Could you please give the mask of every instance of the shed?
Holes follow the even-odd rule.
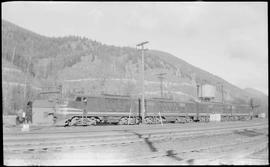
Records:
[[[44,124],[48,125],[53,124],[52,114],[51,116],[51,114],[55,112],[55,103],[47,100],[36,100],[33,102],[33,106],[32,110],[33,114],[32,118],[33,120],[33,124],[38,125]]]

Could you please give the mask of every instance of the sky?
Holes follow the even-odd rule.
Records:
[[[109,45],[134,47],[139,43],[145,41],[150,41],[146,46],[149,49],[161,50],[170,53],[187,62],[222,78],[231,83],[243,89],[248,87],[256,89],[268,95],[268,29],[267,2],[154,2],[54,2],[6,2],[1,4],[2,12],[2,19],[6,20],[42,35],[53,37],[57,37],[71,35],[77,35],[101,42]]]

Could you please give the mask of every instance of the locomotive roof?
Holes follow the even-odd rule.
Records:
[[[185,103],[195,103],[192,101],[183,101],[175,100],[171,98],[160,98],[156,97],[154,98],[150,98],[146,100],[151,100],[155,101],[156,100],[157,101],[170,102]]]
[[[104,94],[106,93],[100,95],[86,94],[75,94],[76,97],[85,97],[96,98],[94,97],[99,98],[110,98],[127,99],[138,99],[136,98],[131,96],[125,95],[108,94]],[[183,101],[175,100],[171,98],[154,97],[150,98],[146,98],[147,100],[151,100],[155,101],[155,100],[159,101],[170,102],[189,103],[196,103],[193,101]],[[205,104],[218,104],[222,105],[223,103],[219,102],[200,102],[198,103]],[[225,103],[223,104],[226,105],[243,106],[249,106],[246,104],[235,104]]]
[[[112,98],[133,98],[131,96],[125,95],[121,95],[107,94],[96,95],[88,94],[77,94],[74,96],[79,97],[101,97],[105,98],[103,97],[107,98],[105,97]]]
[[[240,106],[250,106],[247,104],[241,104],[231,103],[227,103],[215,102],[211,101],[213,102],[201,102],[201,104],[213,104],[226,105]]]

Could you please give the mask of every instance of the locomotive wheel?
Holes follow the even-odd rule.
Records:
[[[200,116],[199,118],[199,122],[205,122],[205,120],[204,116]]]
[[[78,117],[74,117],[70,119],[72,120],[69,121],[69,125],[72,126],[76,126],[79,122],[79,118]]]
[[[206,118],[207,117],[203,116],[203,122],[206,122]]]
[[[157,116],[153,118],[152,117],[153,123],[157,124],[161,124],[161,121],[159,116]],[[165,123],[166,121],[166,119],[162,117],[162,123]]]
[[[190,117],[186,117],[185,119],[187,123],[192,122],[191,118]]]
[[[167,122],[166,118],[162,117],[162,122],[163,124]]]
[[[142,122],[140,117],[136,117],[135,124],[138,124]]]
[[[240,120],[243,121],[249,120],[247,118],[247,117],[248,116],[240,116]]]
[[[209,116],[206,116],[205,118],[205,122],[209,122],[210,120]]]
[[[146,123],[149,124],[153,124],[154,121],[152,117],[146,117],[145,120]]]
[[[65,121],[65,123],[64,127],[69,126],[70,122],[69,118],[68,120]]]
[[[87,121],[86,124],[89,125],[96,125],[97,123],[97,119],[94,117],[90,117],[92,118],[87,118],[86,121]]]
[[[126,117],[122,117],[118,123],[120,125],[124,125],[128,124],[128,118]]]
[[[186,121],[187,120],[183,117],[179,117],[174,121],[177,123],[185,123]]]
[[[160,122],[160,120],[159,116],[155,116],[154,119],[153,119],[155,124],[161,123]]]
[[[136,118],[132,117],[128,118],[127,117],[128,124],[132,125],[135,124],[136,120]]]

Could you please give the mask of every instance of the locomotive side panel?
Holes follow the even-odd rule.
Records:
[[[223,110],[223,105],[219,104],[213,104],[212,107],[213,105],[212,109],[212,113],[215,114],[222,114]]]
[[[181,103],[176,101],[171,100],[157,99],[147,99],[146,104],[146,116],[151,117],[161,117],[165,120],[170,122],[176,120],[178,116],[183,115],[185,115],[185,103]]]
[[[198,111],[199,115],[209,115],[207,114],[211,113],[212,105],[206,104],[197,104],[198,106]]]
[[[104,100],[102,98],[98,97],[88,97],[87,100],[87,105],[86,109],[88,114],[100,113],[101,110],[102,112],[104,105]]]
[[[235,116],[242,117],[242,119],[245,115],[245,117],[250,116],[253,114],[252,111],[251,107],[247,105],[234,105],[233,107],[232,114]]]
[[[197,114],[197,107],[195,103],[186,103],[185,112],[186,115],[192,115],[192,116]]]
[[[138,115],[138,106],[137,108],[138,102],[137,103],[135,99],[128,98],[110,97],[100,97],[98,98],[94,98],[87,103],[88,105],[88,115],[92,116],[96,116],[106,122],[118,122],[120,118],[125,117],[135,116]]]

